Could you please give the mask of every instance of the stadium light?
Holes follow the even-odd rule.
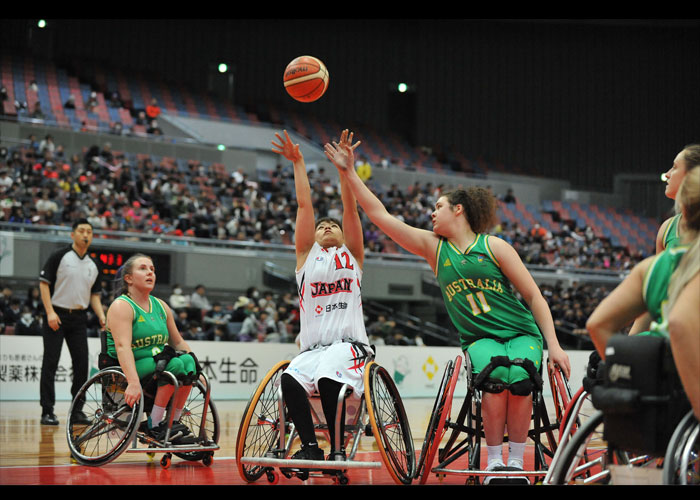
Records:
[[[37,23],[37,26],[40,28],[45,28],[46,26],[46,21],[44,19],[40,19]]]
[[[223,63],[220,63],[218,66],[218,71],[221,73],[225,73],[228,71],[228,67],[227,64]]]
[[[402,93],[406,92],[408,89],[408,88],[407,84],[403,83],[399,83],[397,87],[398,91]]]

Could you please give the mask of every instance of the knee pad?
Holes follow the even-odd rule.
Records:
[[[527,396],[531,394],[534,388],[533,382],[529,379],[526,379],[510,384],[509,389],[511,393],[515,396]]]

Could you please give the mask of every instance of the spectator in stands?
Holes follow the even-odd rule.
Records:
[[[147,129],[147,133],[153,135],[162,135],[163,133],[161,129],[158,125],[158,124],[157,120],[151,120],[149,124]]]
[[[245,342],[256,341],[259,332],[260,324],[257,315],[259,310],[251,303],[245,309],[246,316],[242,323],[241,329],[238,334],[238,341]]]
[[[177,312],[181,310],[186,309],[190,306],[190,301],[188,297],[183,294],[183,290],[179,284],[175,284],[173,287],[172,292],[169,298],[169,304],[171,308]]]
[[[190,297],[190,307],[201,311],[202,316],[207,312],[212,309],[211,303],[210,302],[206,295],[206,289],[204,285],[200,284],[195,287],[194,291]]]
[[[37,100],[34,105],[34,107],[31,114],[31,117],[37,119],[41,120],[45,119],[45,115],[43,111],[41,105],[41,101]]]
[[[224,310],[222,304],[219,302],[214,302],[211,309],[205,313],[202,324],[204,332],[208,338],[213,339],[214,337],[214,331],[216,327],[220,327],[225,330],[232,316]],[[226,340],[227,336],[223,338]]]
[[[40,316],[37,316],[28,306],[24,306],[20,317],[15,324],[15,335],[31,335],[36,336],[41,335],[41,325]],[[7,318],[6,321],[10,322]]]
[[[152,98],[151,102],[146,108],[145,112],[148,122],[152,122],[151,123],[159,117],[161,113],[161,109],[159,106],[156,98]]]
[[[98,105],[98,101],[97,94],[95,91],[91,91],[87,101],[86,104],[86,110],[91,113],[95,112],[95,109]]]
[[[118,91],[112,91],[110,92],[109,93],[109,98],[108,102],[111,107],[116,108],[122,107],[122,102]]]
[[[507,204],[513,204],[517,203],[517,200],[515,196],[514,197],[513,189],[509,187],[506,193],[503,198],[503,202]]]
[[[64,104],[64,108],[67,109],[74,109],[76,108],[75,101],[75,96],[71,93]]]

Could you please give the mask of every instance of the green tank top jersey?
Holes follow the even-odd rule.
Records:
[[[676,214],[670,221],[664,232],[662,240],[664,245],[664,249],[670,248],[678,244],[680,237],[679,230],[679,226],[681,214]]]
[[[664,309],[668,296],[668,285],[672,274],[675,270],[684,254],[688,251],[689,245],[677,245],[667,249],[655,256],[646,272],[644,279],[642,292],[644,301],[653,321],[649,329],[650,332],[667,335],[667,320]]]
[[[489,247],[489,235],[477,234],[474,243],[463,253],[447,240],[441,237],[437,251],[436,277],[441,290],[447,311],[460,336],[462,349],[466,350],[473,341],[486,337],[501,340],[506,340],[522,335],[536,336],[541,339],[541,333],[530,310],[523,305],[512,290],[510,282],[502,272],[500,266]]]
[[[149,297],[150,306],[147,312],[126,295],[121,295],[115,300],[122,300],[130,304],[134,313],[132,325],[132,349],[135,360],[153,356],[161,352],[168,341],[169,337],[167,326],[167,314],[161,302],[153,296]],[[116,359],[117,357],[114,340],[111,334],[107,329],[106,338],[107,354]]]

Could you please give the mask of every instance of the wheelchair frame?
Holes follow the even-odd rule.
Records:
[[[335,450],[340,449],[340,439],[344,440],[347,458],[338,457],[334,460],[298,460],[289,458],[297,437],[293,422],[289,421],[280,386],[281,375],[290,361],[280,361],[266,374],[249,401],[242,419],[236,443],[236,460],[240,476],[247,482],[254,482],[264,475],[270,483],[275,484],[280,480],[279,473],[288,478],[297,477],[303,481],[311,477],[331,477],[336,484],[345,484],[349,483],[348,470],[355,469],[382,468],[382,462],[363,462],[354,460],[363,433],[367,435],[374,434],[384,463],[396,484],[410,484],[413,478],[415,463],[415,453],[408,420],[399,393],[388,372],[374,361],[368,362],[364,373],[365,389],[363,397],[357,398],[346,384],[340,391],[335,423],[336,437]],[[310,400],[315,429],[329,438],[328,424],[325,420],[318,396],[312,396]],[[342,405],[346,402],[345,436],[341,436],[339,431]]]
[[[582,388],[566,410],[568,422],[560,435],[560,444],[543,484],[589,484],[593,483],[644,484],[685,484],[689,481],[700,483],[698,424],[691,410],[680,420],[676,412],[683,401],[678,399],[680,381],[675,387],[670,354],[664,340],[647,337],[621,337],[610,341],[608,345],[615,343],[609,352],[622,355],[610,361],[624,367],[631,366],[636,362],[638,351],[643,361],[642,370],[648,366],[652,373],[662,373],[666,378],[658,379],[659,386],[636,385],[644,376],[635,382],[627,377],[619,388],[607,378],[606,373],[597,368],[597,383],[590,388],[596,395],[600,409],[594,407],[594,414],[580,425],[581,407],[591,396]],[[644,410],[667,404],[674,401],[673,412],[659,417],[654,414],[650,422]],[[610,439],[603,432],[607,423],[606,412],[616,419],[610,430]],[[624,435],[628,421],[632,429],[631,438]],[[580,427],[576,431],[571,420],[575,417]],[[624,449],[626,443],[637,452]],[[669,438],[659,437],[659,429]],[[654,440],[669,439],[666,444]],[[656,426],[640,429],[639,425]],[[669,436],[666,429],[675,431]],[[645,433],[649,434],[649,439],[643,438]],[[601,372],[605,381],[599,378]],[[602,393],[595,393],[600,387]]]
[[[522,478],[533,477],[535,483],[544,477],[547,466],[547,458],[552,458],[557,449],[557,442],[553,432],[560,427],[559,419],[563,411],[560,406],[567,406],[572,397],[567,381],[559,369],[552,371],[547,362],[549,378],[556,410],[557,421],[551,423],[543,398],[541,384],[534,383],[532,425],[527,435],[534,443],[534,471],[486,471],[480,469],[481,455],[481,441],[484,436],[481,414],[481,389],[475,387],[470,358],[464,353],[447,363],[435,402],[416,470],[416,476],[423,485],[431,473],[439,477],[449,475],[465,475],[467,484],[479,484],[482,477],[487,476],[514,478]],[[456,420],[451,420],[452,399],[462,366],[463,358],[467,381],[467,393]],[[464,469],[449,468],[451,465],[466,454],[468,467]],[[544,433],[550,447],[545,446],[541,437]],[[436,456],[438,463],[432,467]]]
[[[196,444],[177,445],[170,442],[170,433],[172,428],[174,397],[170,399],[167,410],[168,426],[164,440],[156,440],[140,429],[147,400],[143,390],[139,401],[130,408],[123,400],[123,393],[127,385],[125,376],[119,366],[111,366],[103,369],[88,379],[72,402],[66,428],[67,440],[73,459],[81,465],[100,466],[108,464],[124,453],[146,453],[152,456],[157,452],[165,453],[160,462],[163,468],[169,468],[173,454],[189,461],[201,461],[208,466],[212,464],[214,452],[218,450],[219,421],[215,406],[210,397],[211,387],[205,373],[192,386],[192,390],[184,409],[181,419],[188,419],[188,424],[199,426]],[[91,424],[81,424],[74,421],[73,413],[78,404],[80,409],[88,404]],[[198,394],[203,396],[201,419],[194,419],[190,407],[195,401]],[[175,387],[175,395],[181,385],[172,373],[165,371],[159,374]],[[100,393],[87,400],[93,386],[100,384]],[[139,448],[138,443],[146,444],[147,448]],[[102,439],[106,441],[106,445],[101,444]],[[108,448],[114,440],[114,446]],[[208,429],[210,422],[213,429]]]

